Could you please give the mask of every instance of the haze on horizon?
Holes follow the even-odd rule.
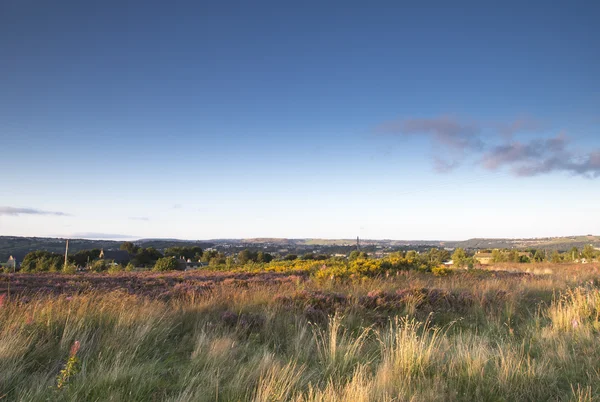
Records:
[[[7,0],[0,5],[0,117],[0,235],[105,238],[340,238],[458,240],[478,237],[515,238],[600,234],[600,46],[600,2],[505,2],[495,5],[466,2],[405,6],[393,1],[370,6],[336,2],[208,4],[193,2],[52,2]]]

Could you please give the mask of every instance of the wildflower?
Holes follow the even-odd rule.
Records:
[[[77,353],[80,348],[80,341],[75,341],[70,350],[69,358],[62,371],[61,370],[57,379],[57,390],[62,388],[69,383],[70,378],[75,375],[80,371],[80,365],[79,360],[77,357]]]

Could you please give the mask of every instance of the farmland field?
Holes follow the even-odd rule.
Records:
[[[70,275],[58,273],[0,275],[0,400],[131,401],[279,401],[401,401],[596,400],[600,395],[600,265],[590,264],[548,264],[501,265],[481,270],[451,270],[437,274],[404,269],[375,277],[328,277],[305,271],[268,272],[226,271],[83,273]]]

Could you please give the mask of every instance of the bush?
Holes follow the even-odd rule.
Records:
[[[105,260],[104,259],[100,259],[93,262],[90,268],[92,272],[102,272],[106,270],[107,270],[108,266]]]
[[[119,264],[116,265],[112,264],[114,265],[110,265],[108,269],[108,273],[115,274],[113,273],[118,273],[123,271],[123,266]]]
[[[166,271],[177,270],[178,268],[178,263],[175,257],[161,257],[163,258],[159,258],[154,266],[153,271],[162,272]]]
[[[445,276],[449,275],[452,271],[447,267],[442,265],[442,266],[435,267],[431,269],[432,273],[436,276]]]

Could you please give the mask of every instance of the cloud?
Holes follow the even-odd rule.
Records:
[[[529,116],[525,116],[516,119],[513,121],[508,123],[504,122],[496,124],[497,129],[500,134],[506,138],[511,139],[516,133],[521,132],[537,132],[541,131],[545,127],[542,121]]]
[[[104,233],[94,232],[81,232],[77,233],[74,233],[67,237],[73,238],[96,239],[130,239],[137,238],[139,237],[129,235],[117,234]]]
[[[490,150],[484,153],[479,162],[485,168],[489,170],[496,170],[507,166],[514,175],[528,177],[560,171],[591,178],[600,177],[600,149],[587,153],[577,154],[569,150],[570,140],[562,133],[555,137],[544,139],[535,139],[528,142],[513,141],[509,143],[494,147]]]
[[[374,133],[409,136],[414,135],[428,136],[431,140],[434,170],[440,173],[452,172],[465,160],[475,160],[477,165],[489,170],[509,169],[514,175],[522,177],[533,176],[555,172],[564,172],[589,178],[600,178],[600,149],[579,153],[570,150],[571,140],[563,132],[554,137],[533,139],[525,142],[513,140],[514,134],[522,132],[530,133],[543,131],[544,125],[540,120],[530,117],[522,117],[503,123],[486,123],[474,121],[462,121],[457,118],[445,115],[431,118],[405,119],[390,121],[375,128]],[[483,132],[487,135],[484,141]]]
[[[480,137],[481,126],[474,122],[461,122],[456,118],[448,116],[441,116],[433,118],[409,119],[391,121],[383,124],[375,129],[376,132],[384,134],[417,135],[424,135],[429,136],[438,144],[447,146],[457,151],[462,151],[476,149],[482,149],[484,144]]]
[[[172,208],[173,209],[181,209],[182,207],[182,205],[180,204],[174,204]]]
[[[31,215],[42,215],[65,216],[69,216],[71,215],[63,212],[58,212],[48,211],[31,208],[20,208],[4,206],[0,206],[0,216],[4,215],[8,216]]]
[[[129,217],[130,220],[139,221],[149,221],[149,218],[147,217]]]

